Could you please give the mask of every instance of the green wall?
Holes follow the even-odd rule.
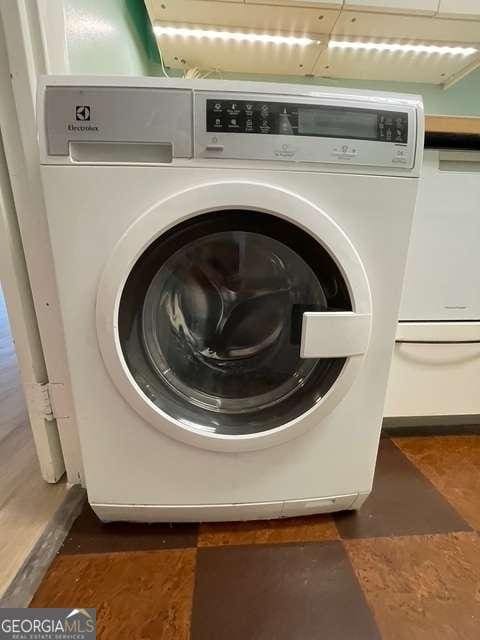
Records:
[[[75,74],[146,75],[150,74],[151,62],[159,54],[155,44],[152,48],[149,38],[150,25],[143,0],[63,0],[66,35],[67,53],[70,73]]]
[[[368,88],[374,88],[379,90],[396,91],[411,93],[419,93],[423,96],[426,113],[442,115],[469,115],[480,116],[480,70],[477,70],[447,90],[437,85],[418,83],[380,82],[346,81],[349,87]]]
[[[315,85],[334,86],[399,92],[421,94],[424,100],[426,114],[480,116],[480,69],[460,81],[448,90],[436,85],[420,83],[386,82],[361,80],[312,78],[288,76],[270,76],[247,74],[222,74],[225,79],[241,79],[280,82],[294,82]]]

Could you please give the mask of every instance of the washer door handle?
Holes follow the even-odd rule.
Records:
[[[370,314],[360,314],[352,312],[305,312],[303,315],[300,357],[305,358],[330,358],[355,356],[364,354],[367,349],[370,335],[371,319]]]

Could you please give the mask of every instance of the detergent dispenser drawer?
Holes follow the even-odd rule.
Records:
[[[190,91],[163,88],[89,87],[69,87],[55,86],[47,88],[45,95],[45,130],[48,155],[65,158],[75,162],[163,162],[176,158],[192,158],[192,95]],[[88,145],[95,143],[95,153],[90,153]],[[172,150],[166,157],[162,150],[167,148]]]

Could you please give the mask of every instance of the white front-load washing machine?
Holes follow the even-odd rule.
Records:
[[[266,518],[359,508],[371,489],[423,146],[423,109],[418,97],[304,86],[146,78],[44,77],[39,86],[38,115],[42,178],[72,385],[74,417],[78,426],[89,501],[102,520],[174,521]]]

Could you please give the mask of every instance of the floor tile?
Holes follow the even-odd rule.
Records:
[[[82,513],[75,522],[60,552],[64,554],[91,553],[106,553],[122,551],[149,550],[175,548],[195,547],[197,539],[197,525],[184,523],[172,524],[165,523],[157,524],[149,524],[127,523],[122,522],[105,524],[100,521],[87,503]]]
[[[169,550],[118,554],[59,556],[55,560],[32,602],[31,607],[97,607],[97,639],[105,640],[187,640],[189,635],[195,568],[195,549],[173,549]]]
[[[367,605],[346,553],[340,540],[302,545],[259,545],[232,547],[200,548],[197,553],[197,570],[192,619],[191,640],[312,640],[323,638],[330,640],[378,640],[379,636],[371,613]]]
[[[421,471],[450,502],[456,509],[475,529],[480,530],[480,436],[441,436],[425,438],[421,437],[405,438],[398,438],[394,441],[403,452]]]
[[[447,501],[423,475],[401,452],[391,440],[381,438],[373,491],[359,512],[343,512],[335,516],[336,526],[342,538],[397,536],[406,535],[441,533],[470,530],[470,527]]]
[[[346,544],[353,566],[374,614],[384,640],[477,640],[480,636],[480,540],[476,532],[418,536],[389,539],[349,540]]]
[[[301,517],[275,520],[226,523],[210,523],[200,525],[198,540],[198,546],[215,546],[298,542],[313,542],[339,538],[332,516],[326,515],[319,515],[317,516]]]

